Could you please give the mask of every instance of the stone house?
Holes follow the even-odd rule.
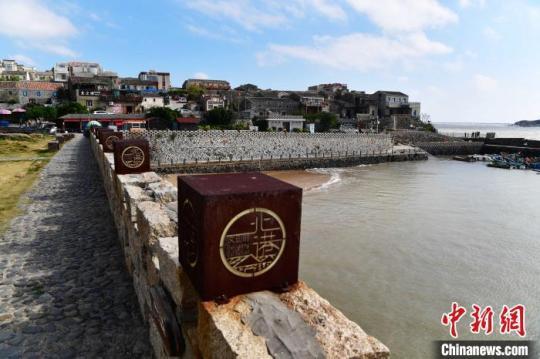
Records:
[[[35,81],[0,81],[0,102],[13,102],[18,103],[22,106],[30,103],[41,104],[46,104],[54,102],[58,90],[64,86],[59,83]]]

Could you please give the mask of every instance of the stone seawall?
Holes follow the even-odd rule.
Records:
[[[258,159],[238,161],[202,162],[179,164],[166,164],[160,163],[156,170],[161,173],[210,173],[233,172],[264,171],[279,170],[297,170],[313,168],[324,168],[347,167],[355,166],[363,164],[373,164],[387,162],[396,162],[414,160],[427,160],[428,157],[426,152],[417,149],[383,153],[376,153],[335,157],[314,157],[270,159]]]
[[[113,154],[103,152],[95,137],[90,135],[91,146],[100,170],[117,230],[124,252],[125,265],[131,275],[142,315],[149,328],[150,338],[156,358],[180,357],[185,358],[308,358],[389,358],[389,350],[378,340],[368,335],[355,323],[346,318],[343,314],[301,281],[288,292],[279,294],[266,291],[233,297],[227,304],[219,305],[213,302],[201,302],[178,261],[177,215],[177,189],[154,172],[131,175],[117,175],[114,170]]]
[[[430,154],[435,156],[440,155],[446,156],[455,155],[466,155],[477,154],[482,153],[483,142],[468,142],[462,141],[460,142],[422,142],[416,143],[416,145]]]
[[[124,132],[124,138],[144,138],[149,142],[151,153],[151,160],[154,165],[162,163],[173,164],[188,163],[206,161],[214,162],[221,161],[234,161],[252,159],[264,159],[318,157],[328,157],[348,154],[373,153],[385,152],[392,150],[392,136],[384,134],[319,133],[312,134],[306,133],[264,132],[240,131],[161,131],[151,130],[139,132]]]

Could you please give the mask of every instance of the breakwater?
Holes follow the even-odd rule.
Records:
[[[530,140],[522,138],[497,138],[495,139],[486,139],[486,140],[482,149],[482,153],[489,154],[505,152],[510,153],[515,153],[520,152],[525,155],[534,156],[540,156],[540,141],[536,140]]]
[[[156,166],[156,170],[161,173],[211,173],[234,172],[262,171],[279,170],[297,170],[313,168],[322,168],[349,167],[364,164],[374,164],[388,162],[395,162],[417,160],[427,160],[428,157],[426,151],[414,148],[412,149],[386,152],[357,154],[338,154],[328,157],[309,156],[294,158],[259,159],[255,158],[251,159],[234,161],[203,161],[189,162],[174,164],[160,163]]]
[[[483,143],[481,142],[473,142],[458,141],[454,142],[422,142],[416,143],[416,145],[430,154],[436,156],[440,155],[444,156],[459,155],[468,155],[482,153]]]
[[[227,303],[219,305],[214,302],[201,302],[178,261],[178,214],[177,189],[154,172],[147,172],[139,174],[119,175],[115,173],[113,154],[104,152],[92,134],[90,139],[93,152],[99,167],[124,254],[125,265],[133,279],[133,283],[143,318],[148,325],[150,338],[156,358],[181,357],[226,358],[315,357],[346,358],[389,358],[389,351],[381,342],[365,333],[357,324],[349,320],[338,310],[301,281],[286,293],[259,292],[236,296]]]

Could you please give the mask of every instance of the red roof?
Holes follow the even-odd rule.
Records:
[[[181,118],[177,118],[176,121],[181,124],[198,124],[200,120],[194,117],[179,117]]]
[[[0,88],[13,89],[39,90],[51,91],[55,91],[64,86],[60,83],[47,82],[33,81],[2,81],[0,84]]]

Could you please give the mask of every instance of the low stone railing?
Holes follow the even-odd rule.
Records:
[[[389,358],[389,350],[376,339],[368,335],[355,323],[346,318],[343,314],[301,281],[289,291],[281,294],[265,291],[236,296],[225,304],[201,302],[178,261],[177,212],[177,189],[152,171],[140,174],[120,175],[115,174],[113,155],[104,152],[92,134],[90,138],[92,148],[99,167],[125,257],[126,267],[131,275],[143,318],[148,323],[150,339],[157,358],[175,357],[230,358],[268,358],[272,357],[289,358]]]

